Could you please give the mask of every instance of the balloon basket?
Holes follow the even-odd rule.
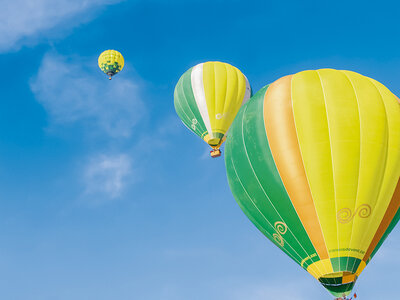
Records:
[[[210,151],[210,154],[212,158],[220,157],[222,153],[223,152],[219,149],[214,149]]]

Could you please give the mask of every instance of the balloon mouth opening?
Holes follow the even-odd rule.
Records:
[[[351,292],[354,286],[357,279],[357,275],[351,272],[346,271],[340,272],[330,273],[323,276],[318,279],[323,286],[335,297],[348,296]]]
[[[340,272],[329,273],[324,275],[319,278],[319,281],[323,282],[328,281],[328,282],[338,280],[336,279],[341,278],[342,283],[353,281],[357,278],[356,274],[352,272],[348,271],[338,271]]]
[[[211,136],[208,134],[203,138],[205,142],[209,145],[214,149],[219,149],[223,142],[224,143],[226,139],[226,137],[221,133],[213,133],[213,137],[209,137]]]
[[[113,79],[112,78],[113,75],[114,77],[115,73],[113,72],[108,72],[106,73],[109,77],[109,80]]]
[[[211,139],[210,139],[206,142],[211,146],[216,146],[220,144],[221,140],[220,138],[213,138]]]

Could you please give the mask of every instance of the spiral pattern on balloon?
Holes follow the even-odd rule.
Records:
[[[282,235],[286,233],[287,231],[287,226],[284,222],[278,221],[276,222],[275,222],[274,226],[277,232]]]
[[[338,211],[337,215],[337,219],[340,223],[344,224],[348,223],[357,215],[362,218],[366,218],[370,216],[372,210],[370,205],[366,204],[362,204],[355,210],[354,215],[352,212],[350,208],[344,208]]]
[[[281,246],[284,246],[284,241],[281,235],[277,233],[274,233],[273,236],[274,240]]]
[[[355,214],[359,213],[358,214],[358,216],[362,218],[366,218],[370,216],[371,214],[371,206],[367,204],[362,204],[357,210]]]
[[[354,215],[352,213],[351,209],[347,208],[342,208],[344,209],[339,210],[337,214],[337,219],[340,223],[344,224],[349,222],[353,219]]]

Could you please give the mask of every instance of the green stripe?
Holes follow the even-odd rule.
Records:
[[[257,218],[254,218],[252,214],[250,214],[246,211],[244,206],[238,201],[240,208],[244,211],[246,215],[255,226],[272,242],[277,246],[280,247],[280,245],[274,240],[273,235],[276,232],[273,230],[264,229],[267,227],[262,224],[259,224]],[[236,181],[235,185],[233,188],[231,187],[232,192],[237,195],[241,195],[241,199],[247,198],[250,202],[251,200],[246,190],[241,183],[239,176],[236,174],[236,178],[231,177],[228,182],[235,181]],[[291,251],[286,250],[288,249],[282,248],[283,251],[291,258],[296,262],[299,263],[299,259],[297,256],[295,257],[292,255],[296,255]]]
[[[263,116],[264,98],[268,85],[253,96],[240,110],[231,127],[225,149],[225,159],[229,184],[236,201],[251,221],[272,241],[300,264],[302,260],[312,256],[312,258],[306,260],[303,265],[305,269],[312,263],[320,260],[291,202],[280,177],[273,158],[266,135]],[[288,228],[285,234],[279,234],[274,226],[277,222],[284,222]],[[283,239],[283,244],[278,243],[279,238]],[[275,233],[276,239],[272,238]]]
[[[331,285],[335,285],[342,284],[342,278],[344,277],[340,277],[328,278],[321,277],[318,279],[322,284]]]
[[[207,132],[207,130],[196,103],[195,98],[193,92],[191,81],[191,73],[193,68],[191,68],[182,75],[177,84],[175,88],[174,95],[174,103],[175,109],[178,115],[184,124],[192,131],[197,135],[201,137]]]
[[[330,258],[330,259],[333,269],[334,272],[338,272],[347,271],[353,273],[357,272],[358,267],[361,262],[361,259],[356,258],[352,257],[333,257],[335,258]]]

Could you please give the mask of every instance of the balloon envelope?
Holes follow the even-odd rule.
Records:
[[[106,74],[109,75],[110,80],[112,78],[111,77],[122,70],[124,66],[124,59],[121,53],[115,50],[107,50],[103,52],[102,52],[98,59],[98,65],[101,70]]]
[[[212,147],[218,147],[223,141],[224,137],[242,104],[250,98],[251,94],[251,89],[246,77],[236,68],[226,63],[218,62],[207,62],[199,64],[185,72],[179,80],[175,88],[174,97],[175,110],[182,121],[188,128],[205,141]]]
[[[281,78],[258,92],[243,106],[232,125],[227,143],[225,160],[230,187],[236,200],[244,212],[263,234],[313,276],[336,297],[350,293],[357,278],[399,220],[400,190],[400,106],[398,98],[379,82],[354,72],[325,69],[313,71],[306,71]]]

